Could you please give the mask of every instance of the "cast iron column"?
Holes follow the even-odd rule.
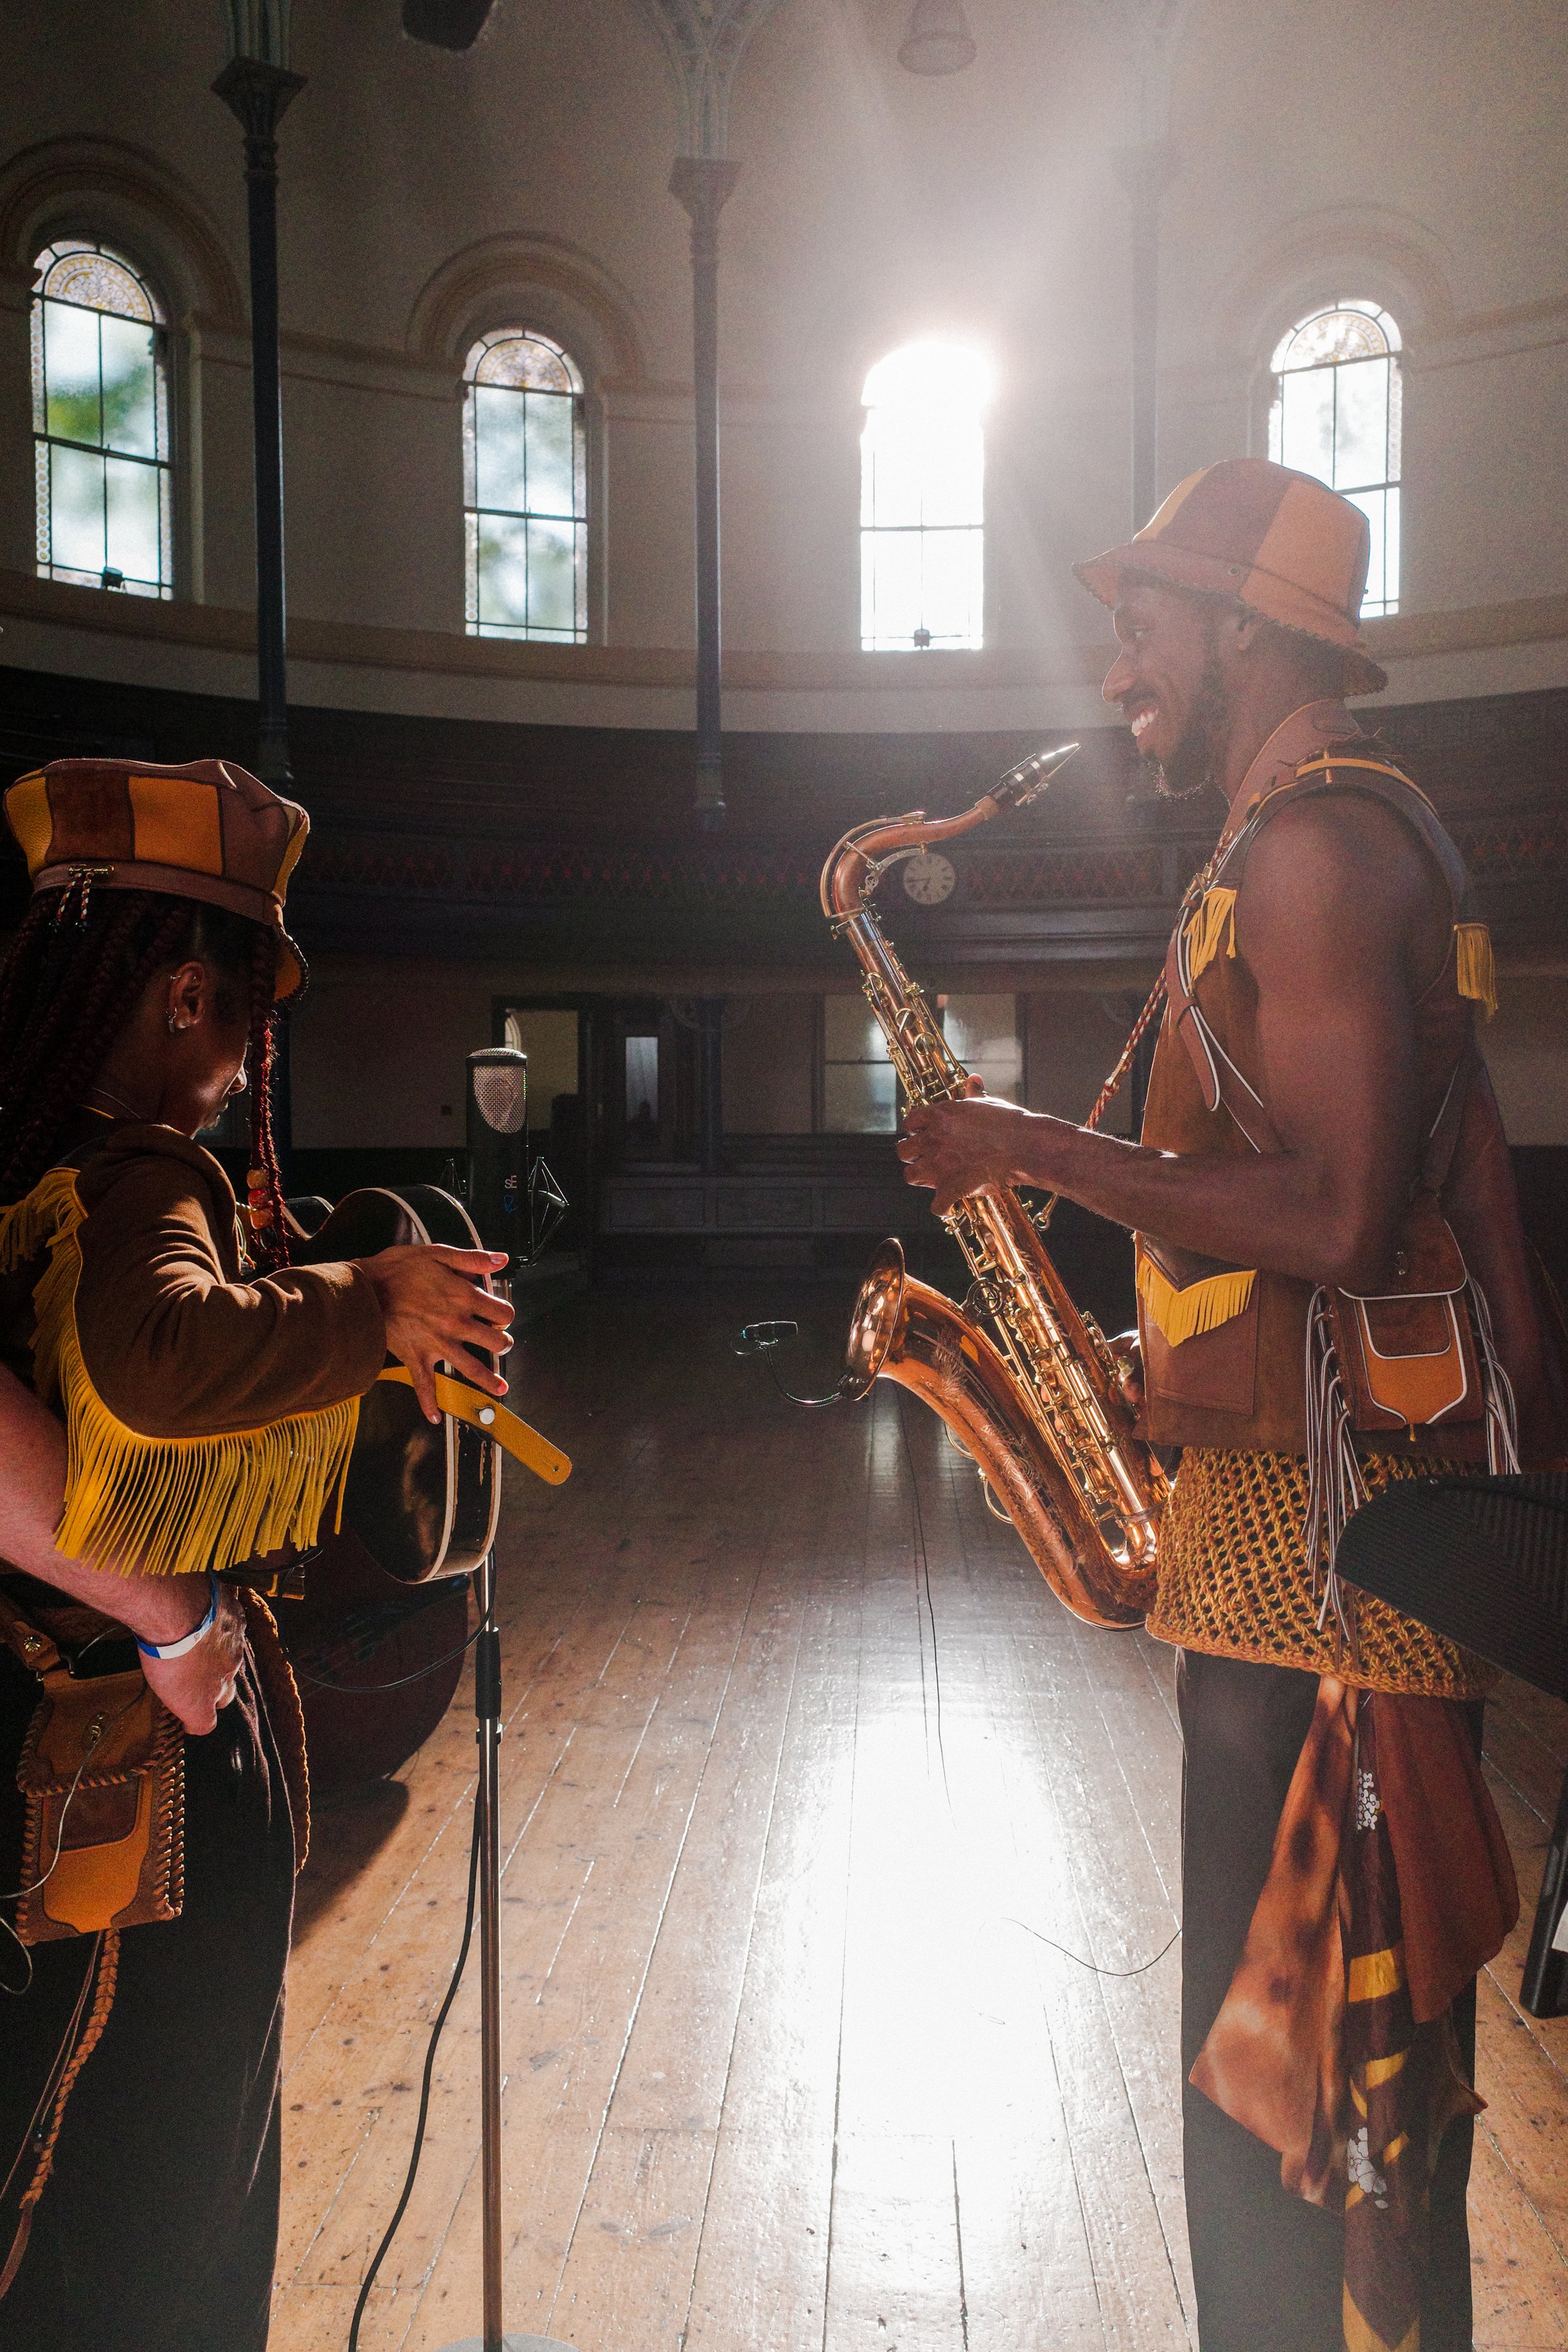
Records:
[[[1152,142],[1121,151],[1116,160],[1117,171],[1130,202],[1131,268],[1131,476],[1132,528],[1135,532],[1150,520],[1157,506],[1157,397],[1160,205],[1170,173],[1169,152],[1163,142]]]
[[[706,997],[697,1001],[699,1126],[700,1171],[706,1177],[716,1177],[721,1171],[722,1147],[722,1040],[725,999]]]
[[[724,817],[721,734],[721,661],[718,362],[718,221],[738,176],[739,165],[712,157],[678,157],[668,186],[691,218],[694,362],[697,676],[697,788],[694,806],[704,830],[720,830]]]
[[[286,109],[304,85],[304,77],[258,59],[240,57],[228,65],[212,86],[238,119],[245,131],[251,300],[256,537],[258,743],[257,768],[263,781],[276,787],[291,781],[288,746],[277,217],[277,127]]]

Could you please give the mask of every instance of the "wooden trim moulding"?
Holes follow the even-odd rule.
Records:
[[[687,690],[695,683],[695,656],[689,649],[585,645],[570,646],[471,637],[458,632],[395,628],[311,617],[294,612],[288,625],[290,659],[320,665],[589,686]],[[896,654],[731,651],[725,657],[725,683],[731,690],[763,692],[924,692],[1097,685],[1110,654],[1100,643],[1043,648]],[[0,613],[41,625],[244,656],[255,651],[255,616],[247,611],[178,601],[163,602],[44,580],[26,572],[0,570]],[[1384,662],[1568,638],[1568,594],[1525,599],[1457,611],[1399,615],[1369,623],[1368,647]]]

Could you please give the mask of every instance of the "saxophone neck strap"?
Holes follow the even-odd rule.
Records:
[[[489,1438],[530,1471],[552,1486],[563,1484],[571,1475],[572,1462],[562,1451],[510,1410],[478,1389],[438,1370],[433,1380],[440,1410]],[[405,1366],[395,1364],[384,1367],[378,1379],[413,1388],[412,1375]]]

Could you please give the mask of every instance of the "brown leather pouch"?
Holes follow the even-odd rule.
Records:
[[[1375,1295],[1333,1290],[1329,1295],[1330,1318],[1352,1430],[1361,1434],[1481,1422],[1485,1414],[1485,1397],[1468,1298],[1468,1275],[1462,1252],[1433,1192],[1425,1189],[1415,1194],[1402,1231],[1392,1286]]]
[[[25,1739],[16,1777],[26,1805],[16,1934],[24,1945],[176,1918],[183,1901],[184,1732],[136,1669],[96,1676],[73,1676],[53,1639],[6,1604],[0,1604],[0,1625],[14,1650],[42,1680],[43,1690]]]

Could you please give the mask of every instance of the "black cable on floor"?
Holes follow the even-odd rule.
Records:
[[[482,1621],[463,1643],[409,1674],[389,1681],[371,1683],[346,1683],[330,1679],[310,1672],[290,1656],[289,1664],[295,1678],[314,1686],[342,1695],[371,1695],[390,1692],[419,1680],[463,1656],[477,1642],[485,1628]]]
[[[347,2352],[358,2352],[359,2332],[369,2294],[402,2221],[414,2189],[422,2151],[436,2059],[441,2035],[461,1982],[470,1946],[476,1913],[483,1784],[482,1776],[476,1783],[465,1920],[458,1954],[448,1988],[432,2028],[425,2063],[420,2101],[410,2159],[398,2202],[361,2287],[352,2320]]]

